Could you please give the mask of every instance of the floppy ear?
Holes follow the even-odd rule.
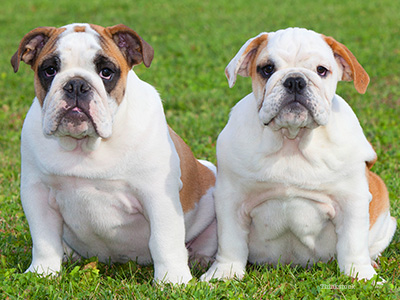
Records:
[[[368,74],[364,69],[359,63],[354,55],[350,51],[346,46],[338,42],[333,38],[322,35],[325,41],[332,49],[339,66],[341,66],[343,70],[342,80],[347,81],[354,80],[354,85],[356,89],[359,93],[363,94],[365,93],[370,80]]]
[[[124,56],[128,64],[131,68],[135,65],[140,64],[142,61],[146,67],[149,67],[153,59],[154,55],[154,51],[152,47],[146,42],[134,31],[128,27],[122,24],[121,24],[110,27],[107,27],[106,29],[112,37],[112,38]]]
[[[32,67],[33,67],[39,54],[52,35],[58,28],[52,27],[39,27],[34,29],[25,35],[21,41],[18,49],[12,57],[11,59],[11,63],[15,72],[18,72],[19,66],[21,60]]]
[[[248,40],[241,48],[225,69],[225,74],[228,80],[229,87],[233,87],[236,81],[237,75],[238,74],[244,77],[249,76],[249,67],[251,62],[254,58],[258,48],[268,37],[267,33],[263,32],[257,36]]]

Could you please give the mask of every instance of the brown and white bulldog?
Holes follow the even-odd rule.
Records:
[[[186,283],[192,278],[188,265],[188,253],[185,243],[189,246],[189,257],[194,260],[210,260],[216,252],[216,224],[212,192],[215,180],[215,167],[210,163],[196,160],[187,145],[167,125],[159,95],[152,86],[140,80],[131,68],[142,62],[149,68],[153,58],[153,48],[131,29],[123,25],[104,28],[96,25],[72,24],[60,28],[46,27],[37,28],[25,35],[11,61],[16,73],[21,60],[30,65],[35,73],[35,87],[36,97],[26,117],[22,132],[21,152],[22,156],[21,185],[21,199],[33,239],[32,262],[27,271],[49,274],[60,270],[64,252],[73,251],[84,257],[97,256],[100,261],[123,262],[133,260],[141,264],[154,263],[156,281]]]
[[[251,263],[296,264],[304,266],[317,261],[328,261],[336,256],[341,271],[353,277],[371,279],[376,273],[372,265],[373,261],[390,243],[396,227],[396,220],[390,216],[388,192],[382,180],[369,170],[376,159],[376,154],[364,135],[356,116],[348,104],[335,93],[337,82],[341,80],[353,81],[358,92],[365,93],[370,78],[352,53],[343,45],[332,38],[304,29],[290,28],[275,32],[263,33],[247,41],[225,69],[230,87],[234,85],[237,75],[252,77],[253,92],[245,97],[233,108],[228,123],[218,138],[217,145],[218,174],[214,193],[218,225],[218,253],[214,264],[202,279],[243,277],[248,259]]]

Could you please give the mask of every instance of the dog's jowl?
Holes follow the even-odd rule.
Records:
[[[215,179],[215,167],[209,162],[196,160],[187,145],[167,125],[159,95],[152,86],[140,80],[132,70],[133,66],[142,63],[149,68],[153,58],[153,48],[131,29],[123,25],[104,28],[100,26],[85,24],[72,24],[60,28],[40,27],[26,34],[11,61],[15,73],[19,68],[20,61],[29,64],[34,72],[36,97],[26,117],[22,132],[21,152],[22,158],[21,183],[21,199],[29,224],[33,242],[32,262],[27,271],[49,274],[60,270],[64,253],[74,253],[84,257],[97,256],[100,261],[123,262],[134,260],[141,264],[154,263],[155,281],[188,282],[191,278],[188,259],[206,262],[213,258],[217,247],[213,191]],[[186,249],[185,244],[190,244],[190,252]]]
[[[218,253],[214,264],[202,279],[240,277],[244,275],[246,262],[257,263],[312,265],[315,261],[328,261],[336,256],[341,271],[353,277],[371,279],[376,273],[372,265],[374,260],[390,243],[396,227],[396,220],[390,216],[388,192],[382,180],[370,170],[376,159],[374,150],[367,140],[353,111],[345,101],[335,93],[338,80],[353,81],[357,92],[364,93],[369,82],[368,75],[347,47],[332,38],[304,29],[291,28],[275,32],[263,33],[247,41],[225,69],[230,87],[234,85],[237,75],[251,76],[253,91],[239,102],[232,110],[228,123],[218,138],[217,145],[218,172],[215,191],[215,198],[218,227]]]

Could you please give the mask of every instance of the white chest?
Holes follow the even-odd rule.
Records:
[[[336,236],[332,221],[336,213],[334,205],[327,196],[317,193],[304,192],[298,196],[292,196],[289,191],[279,194],[275,193],[270,199],[268,193],[264,195],[267,201],[260,201],[258,205],[247,206],[251,222],[249,240],[249,260],[252,262],[283,263],[287,263],[291,262],[305,266],[309,262],[320,260],[327,260],[335,254]],[[247,200],[247,204],[252,203]]]
[[[113,180],[93,180],[70,177],[52,177],[52,180],[48,182],[50,189],[49,201],[51,206],[59,210],[64,222],[64,232],[63,237],[68,246],[83,256],[98,256],[99,260],[123,262],[136,259],[142,263],[150,262],[150,253],[148,247],[150,232],[149,224],[143,212],[142,206],[136,197],[134,191],[126,182]]]

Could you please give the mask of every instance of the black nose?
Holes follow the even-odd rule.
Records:
[[[287,78],[283,84],[283,85],[287,90],[288,92],[293,93],[301,93],[306,86],[306,81],[301,77],[290,77],[288,78]]]
[[[63,88],[69,95],[77,97],[80,97],[86,94],[90,91],[90,87],[86,81],[81,79],[72,79],[68,81]]]

